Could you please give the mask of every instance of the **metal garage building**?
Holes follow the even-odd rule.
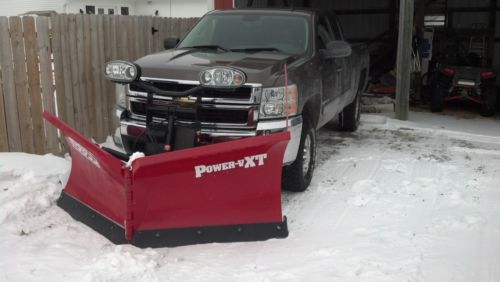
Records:
[[[369,44],[371,53],[372,66],[377,68],[394,67],[397,55],[396,78],[397,82],[396,109],[396,116],[401,119],[407,119],[409,106],[409,99],[412,56],[411,49],[414,26],[420,30],[432,30],[437,42],[435,48],[441,48],[442,39],[453,34],[454,39],[482,54],[487,64],[498,70],[500,66],[500,31],[498,18],[500,13],[498,0],[353,0],[349,1],[291,0],[215,0],[215,8],[283,6],[299,6],[329,8],[334,9],[339,17],[346,35],[351,42],[365,42]],[[426,72],[425,68],[418,76],[423,76]]]

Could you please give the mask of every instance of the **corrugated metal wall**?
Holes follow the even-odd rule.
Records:
[[[380,13],[376,14],[339,14],[339,20],[340,20],[347,37],[351,39],[365,39],[372,38],[388,30],[390,23],[390,14],[386,13]],[[391,8],[391,0],[381,0],[377,1],[363,0],[353,0],[349,1],[332,1],[335,10],[342,11],[358,10],[379,9],[387,9]]]
[[[339,17],[346,36],[351,39],[361,39],[372,38],[387,30],[390,22],[389,15],[385,13],[379,14],[362,15],[350,14],[340,14]],[[375,1],[371,0],[352,0],[348,1],[342,0],[332,0],[330,1],[322,1],[321,6],[327,6],[338,11],[368,9],[385,9],[390,7],[392,0],[379,0]],[[266,7],[269,0],[253,0],[253,7]],[[247,6],[248,0],[234,0],[237,7]],[[276,5],[283,5],[283,0],[276,0]],[[321,1],[313,1],[313,5],[317,5],[314,2],[319,2]]]

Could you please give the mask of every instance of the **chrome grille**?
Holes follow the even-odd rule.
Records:
[[[245,85],[241,87],[228,89],[220,88],[202,88],[192,97],[202,97],[202,100],[207,102],[224,103],[239,103],[254,104],[259,102],[260,88],[256,88],[251,85]],[[182,83],[174,81],[163,81],[151,79],[146,79],[156,87],[164,91],[183,92],[199,86],[199,83],[192,81],[187,82],[182,80]],[[129,93],[133,96],[147,96],[146,92],[138,86],[134,85],[129,85]],[[154,95],[160,99],[169,97],[158,95]]]

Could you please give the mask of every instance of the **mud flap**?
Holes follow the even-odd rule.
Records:
[[[58,128],[66,138],[72,158],[71,174],[57,204],[77,220],[81,221],[117,244],[128,243],[141,247],[175,246],[202,243],[251,241],[288,237],[286,218],[282,216],[281,201],[281,172],[284,153],[290,137],[289,132],[282,132],[160,154],[133,160],[131,167],[87,139],[53,115],[45,112],[44,118]]]

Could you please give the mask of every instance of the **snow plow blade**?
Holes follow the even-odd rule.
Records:
[[[84,137],[55,116],[45,112],[43,117],[64,133],[72,159],[72,166],[69,179],[57,203],[75,219],[84,223],[116,244],[130,243],[139,247],[165,247],[214,242],[236,242],[266,240],[272,238],[284,238],[288,236],[287,222],[281,211],[281,175],[283,156],[290,137],[289,132],[284,132],[192,148],[135,159],[129,168],[126,163]]]

